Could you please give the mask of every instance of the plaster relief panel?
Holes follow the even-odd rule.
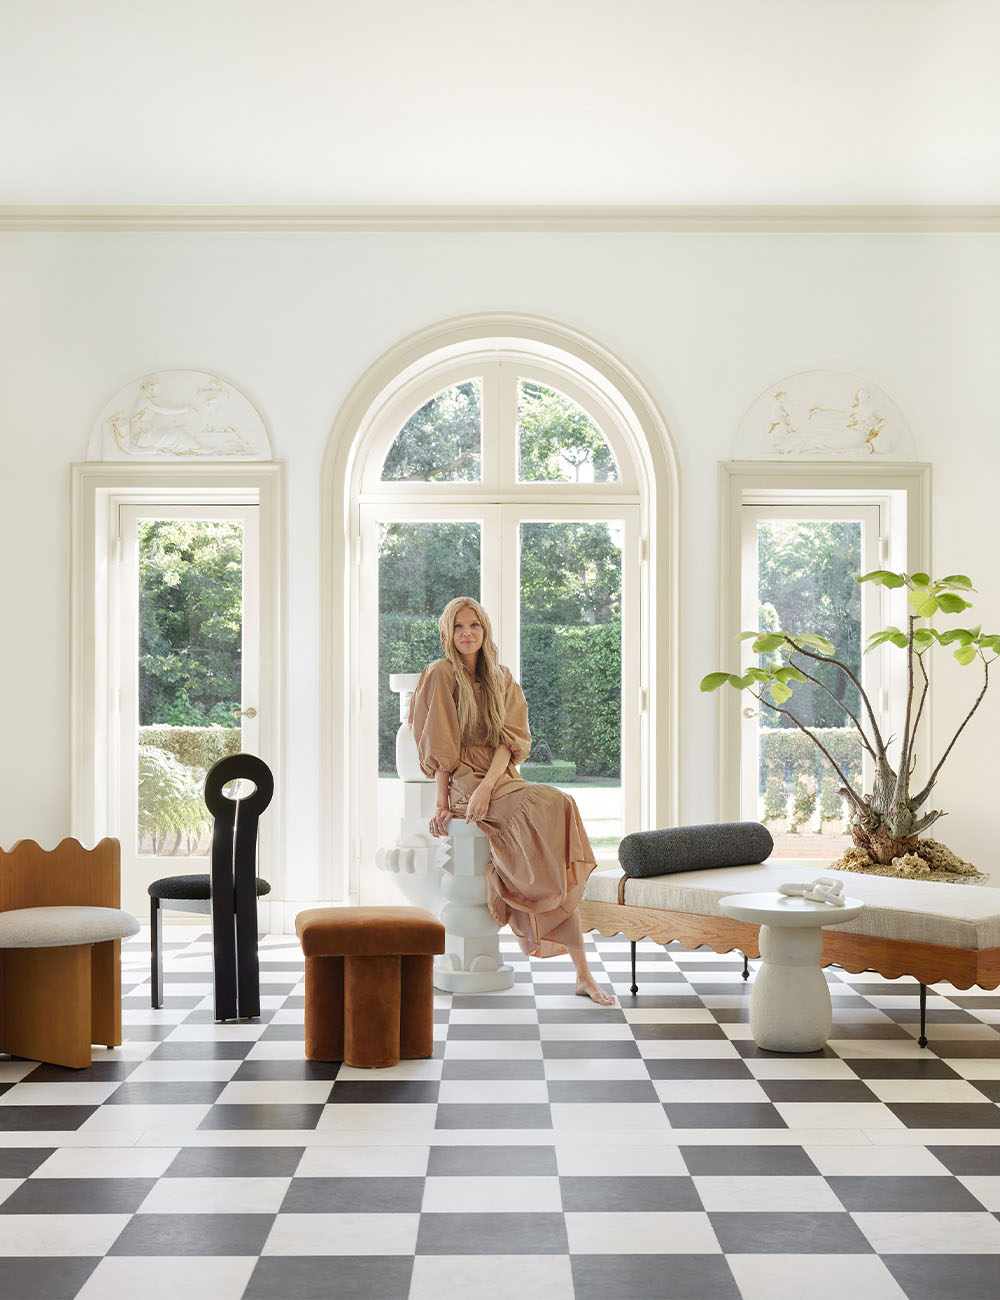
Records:
[[[767,389],[750,407],[739,426],[734,451],[735,459],[910,460],[915,458],[914,440],[904,417],[890,397],[871,381],[845,372],[814,370],[794,374]]]
[[[271,460],[270,439],[262,417],[250,400],[230,383],[210,373],[191,370],[162,370],[147,375],[123,388],[105,405],[94,427],[88,449],[88,459],[101,461],[158,460]]]

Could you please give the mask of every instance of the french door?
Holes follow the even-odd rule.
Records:
[[[356,680],[360,695],[354,839],[362,877],[380,845],[394,842],[402,800],[394,767],[394,736],[399,723],[399,697],[387,689],[390,673],[417,672],[442,653],[436,623],[444,604],[457,595],[478,598],[490,615],[502,662],[511,668],[526,694],[534,740],[546,742],[541,756],[553,759],[551,783],[563,786],[576,798],[598,856],[613,855],[624,830],[639,826],[639,729],[643,704],[639,688],[639,509],[633,504],[369,504],[361,508],[360,568]]]
[[[117,662],[111,674],[112,748],[117,750],[117,823],[122,847],[122,905],[142,914],[148,884],[159,876],[208,871],[211,820],[203,801],[204,773],[220,758],[233,752],[260,752],[260,586],[259,506],[253,505],[122,504],[118,506],[119,558],[114,572]]]
[[[864,655],[865,640],[879,625],[882,589],[873,584],[856,584],[855,575],[880,568],[885,506],[872,501],[854,504],[757,504],[741,506],[741,628],[819,633],[835,644],[834,656],[852,668],[878,715],[884,715],[883,650]],[[847,809],[837,792],[840,782],[816,746],[787,717],[764,704],[757,708],[747,691],[742,697],[741,770],[741,817],[766,822],[776,837],[776,856],[824,855],[833,847],[847,847]],[[783,707],[822,739],[856,789],[870,778],[868,755],[863,752],[846,709],[867,723],[858,691],[840,671],[807,664],[825,685],[799,684]],[[757,664],[749,640],[742,643],[742,672]]]

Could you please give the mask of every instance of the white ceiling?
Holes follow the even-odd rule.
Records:
[[[354,0],[0,0],[0,204],[460,205],[996,204],[1000,199],[1000,6],[999,0]]]

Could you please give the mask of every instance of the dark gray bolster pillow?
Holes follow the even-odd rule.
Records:
[[[692,870],[761,863],[773,851],[773,840],[767,828],[758,822],[741,822],[684,826],[667,829],[631,833],[621,840],[618,851],[619,863],[628,877],[646,877]]]

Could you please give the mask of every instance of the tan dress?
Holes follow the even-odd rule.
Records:
[[[543,957],[563,954],[578,932],[573,916],[596,860],[574,800],[558,789],[521,780],[515,765],[527,759],[531,742],[524,694],[508,669],[502,668],[505,684],[506,724],[501,740],[511,749],[512,760],[496,782],[487,814],[477,822],[491,844],[491,860],[486,869],[488,909],[500,925],[509,924],[527,955]],[[485,725],[480,724],[469,743],[461,743],[456,702],[456,669],[447,659],[436,660],[423,671],[410,705],[409,723],[416,743],[422,771],[429,777],[442,769],[450,774],[450,808],[457,817],[465,817],[469,798],[489,770],[495,751],[485,743]],[[474,682],[478,699],[482,687]]]

